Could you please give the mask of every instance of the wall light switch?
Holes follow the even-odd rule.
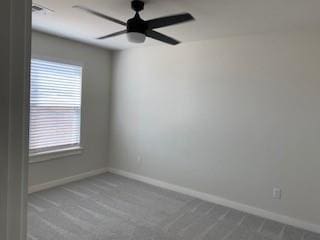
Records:
[[[138,165],[141,165],[142,163],[142,156],[138,155],[140,156],[137,156],[137,161]]]
[[[281,196],[282,192],[280,188],[273,188],[273,198],[276,199],[281,199]]]

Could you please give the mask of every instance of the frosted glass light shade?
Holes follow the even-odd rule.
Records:
[[[136,32],[129,32],[128,34],[127,32],[127,37],[129,42],[136,43],[141,43],[145,42],[146,36],[144,34]]]

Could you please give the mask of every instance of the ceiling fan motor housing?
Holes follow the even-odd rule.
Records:
[[[146,22],[142,19],[140,17],[138,13],[137,13],[134,18],[129,19],[127,22],[127,32],[136,32],[145,34],[146,31],[148,27]]]

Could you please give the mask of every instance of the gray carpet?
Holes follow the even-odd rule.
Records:
[[[292,240],[320,240],[320,235],[268,220],[218,205],[210,203],[174,192],[162,189],[122,177],[108,173],[99,176],[76,182],[52,189],[36,193],[30,195],[28,207],[28,240],[183,240],[271,240],[275,239]]]

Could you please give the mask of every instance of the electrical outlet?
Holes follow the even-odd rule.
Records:
[[[275,199],[279,199],[280,201],[282,193],[282,192],[280,188],[273,188],[273,198]]]

